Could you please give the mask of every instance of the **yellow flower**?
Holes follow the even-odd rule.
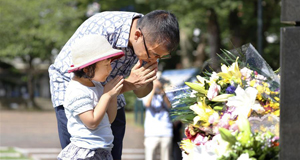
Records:
[[[222,65],[221,68],[222,72],[219,72],[217,75],[221,77],[224,81],[226,83],[230,83],[228,82],[233,81],[239,84],[241,84],[241,75],[238,65],[238,61],[237,63],[238,58],[237,57],[236,62],[235,62],[229,67],[225,66],[227,65]]]
[[[215,112],[211,107],[206,105],[205,100],[205,98],[200,98],[197,104],[195,104],[191,106],[190,105],[190,109],[194,111],[194,112],[198,115],[193,118],[194,122],[193,124],[197,127],[201,127],[198,124],[199,120],[200,121],[200,125],[206,127],[210,125],[209,121],[209,117]]]
[[[252,87],[255,85],[256,81],[255,80],[251,80],[249,85]]]
[[[267,87],[265,87],[265,93],[268,95],[270,95],[271,92],[269,88]]]
[[[279,109],[280,104],[276,102],[275,103],[271,101],[269,105],[271,105],[269,106],[276,110]]]
[[[265,82],[263,82],[261,83],[265,86],[264,87],[268,88],[269,86],[269,84]]]
[[[230,81],[229,80],[221,79],[223,80],[219,80],[218,83],[220,86],[223,86],[227,84],[230,84]]]
[[[194,148],[194,144],[192,143],[190,139],[184,139],[186,140],[182,140],[180,145],[180,149],[181,147],[185,152],[190,153],[192,152]]]
[[[277,97],[274,97],[275,100],[279,102],[281,100]]]
[[[234,124],[236,122],[232,120],[229,120],[229,124],[230,126]]]
[[[264,92],[264,87],[260,85],[259,84],[256,88],[258,92],[259,94],[260,92],[260,94]]]
[[[257,94],[257,98],[258,100],[262,100],[263,99],[262,94],[264,93],[264,89],[263,86],[260,85],[259,84],[256,88],[258,92]]]
[[[280,110],[275,110],[277,111],[272,112],[272,114],[278,117],[280,116]]]

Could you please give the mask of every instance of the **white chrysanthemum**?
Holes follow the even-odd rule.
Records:
[[[237,160],[251,160],[248,153],[244,153],[240,155]]]

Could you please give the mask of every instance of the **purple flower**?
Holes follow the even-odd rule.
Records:
[[[226,88],[226,93],[229,94],[233,94],[235,92],[236,88],[237,87],[231,85]]]

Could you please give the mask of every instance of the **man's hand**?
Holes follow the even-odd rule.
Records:
[[[145,87],[151,82],[157,78],[156,75],[158,64],[157,62],[148,63],[143,66],[142,67],[142,62],[140,59],[134,67],[133,67],[129,76],[126,80],[128,82],[132,84],[132,86],[131,90],[134,90]]]

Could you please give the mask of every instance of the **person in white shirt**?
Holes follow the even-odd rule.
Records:
[[[163,88],[163,83],[157,79],[153,81],[153,89],[143,100],[143,104],[146,108],[146,112],[144,126],[144,132],[145,140],[144,138],[145,152],[145,160],[155,160],[157,155],[155,151],[158,146],[160,146],[160,160],[170,160],[170,154],[172,146],[172,140],[173,134],[172,123],[169,115],[169,111],[171,107],[171,104]]]
[[[113,141],[114,137],[111,128],[111,124],[115,119],[117,112],[117,97],[122,89],[124,80],[122,76],[117,76],[111,80],[104,86],[100,82],[104,82],[110,74],[112,69],[111,62],[121,57],[125,54],[120,50],[113,49],[105,37],[98,35],[89,35],[74,42],[74,43],[71,47],[72,64],[67,71],[75,73],[66,90],[65,99],[64,101],[65,113],[68,120],[67,125],[68,132],[70,133],[71,137],[70,139],[71,143],[64,148],[56,158],[60,160],[75,160],[79,159],[100,160],[113,160],[111,152],[113,145]]]

